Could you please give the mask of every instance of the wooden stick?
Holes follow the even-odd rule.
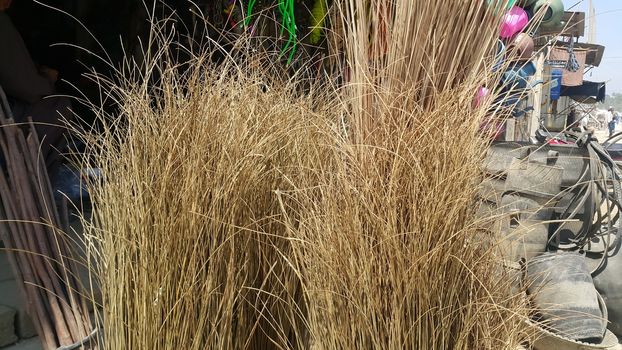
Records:
[[[33,254],[25,254],[27,247],[22,226],[18,221],[13,211],[15,207],[13,199],[13,192],[11,192],[3,171],[0,171],[0,196],[3,202],[3,218],[7,219],[5,226],[8,230],[3,232],[3,239],[8,246],[15,250],[10,250],[8,255],[13,267],[14,273],[19,282],[18,286],[27,301],[27,310],[30,315],[40,337],[46,348],[55,348],[57,344],[46,309],[43,303],[43,299],[40,294],[40,290],[34,286],[39,285],[39,280],[30,267],[35,265]],[[0,110],[0,123],[3,130],[16,127],[9,125],[3,108],[9,108],[4,93],[0,87],[0,99],[2,103]],[[7,166],[9,166],[10,152],[5,138],[7,133],[3,132],[0,135],[0,143]],[[10,113],[10,109],[6,112]]]
[[[48,259],[52,259],[52,254],[47,244],[46,236],[40,225],[33,225],[37,220],[33,203],[36,200],[27,185],[28,181],[28,175],[25,170],[24,157],[15,146],[18,144],[14,133],[19,130],[12,129],[13,132],[6,132],[8,144],[15,147],[9,147],[10,161],[11,166],[9,166],[10,174],[12,178],[17,201],[18,207],[22,214],[24,219],[31,222],[24,225],[27,233],[27,237],[31,238],[29,247],[30,251],[39,253],[41,257],[45,257],[44,260],[38,259],[34,267],[42,281],[48,300],[50,309],[54,319],[64,321],[58,322],[54,322],[57,336],[61,344],[71,342],[71,336],[64,319],[63,313],[55,295],[62,295],[63,291],[55,275],[54,268],[55,262]]]
[[[0,145],[7,164],[8,178],[0,173],[0,200],[2,204],[0,211],[0,219],[7,219],[0,224],[5,228],[1,236],[9,248],[9,258],[16,276],[20,282],[20,291],[25,295],[29,312],[46,349],[55,349],[60,345],[74,344],[83,340],[91,330],[90,320],[83,296],[78,292],[77,268],[70,255],[69,243],[58,234],[57,227],[62,222],[55,204],[52,188],[44,162],[39,153],[40,143],[31,119],[29,119],[30,134],[27,138],[11,118],[7,118],[0,107]]]
[[[35,286],[39,284],[31,268],[35,264],[34,259],[36,258],[33,253],[28,254],[29,249],[27,243],[22,239],[27,236],[23,231],[23,226],[18,221],[12,209],[16,207],[13,203],[11,194],[4,173],[0,172],[0,194],[2,198],[4,212],[10,231],[6,232],[8,239],[4,238],[5,243],[13,246],[11,248],[18,250],[15,254],[16,266],[18,267],[15,271],[16,276],[21,278],[25,292],[27,305],[33,305],[29,307],[29,313],[45,346],[53,348],[57,347],[56,337],[52,329],[51,322],[45,307],[42,301],[43,299],[39,292],[40,290]],[[4,141],[2,142],[3,149],[5,147]],[[9,252],[8,256],[14,256]]]
[[[59,240],[59,234],[57,234],[56,229],[61,223],[60,216],[57,209],[51,189],[51,185],[43,159],[38,155],[39,141],[32,119],[28,118],[30,129],[30,134],[26,141],[23,136],[18,138],[24,150],[28,150],[32,167],[30,168],[31,178],[34,179],[34,188],[40,189],[35,191],[39,197],[39,201],[44,207],[46,203],[48,208],[42,208],[41,212],[47,214],[44,218],[52,225],[48,227],[52,234],[48,236],[50,246],[54,248],[55,257],[61,266],[60,271],[64,272],[62,277],[65,282],[67,297],[63,302],[67,302],[72,311],[66,310],[66,316],[74,341],[78,341],[87,336],[90,331],[90,322],[86,326],[80,316],[86,314],[76,299],[75,292],[78,287],[78,283],[76,275],[77,271],[75,263],[71,260],[65,258],[71,256],[67,242],[63,239]]]

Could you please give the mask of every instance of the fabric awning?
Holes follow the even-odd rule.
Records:
[[[580,103],[590,104],[594,104],[598,102],[604,102],[606,93],[606,82],[592,82],[584,80],[582,85],[576,86],[562,86],[561,92],[561,96],[567,96],[576,101]]]
[[[602,60],[605,50],[605,46],[596,44],[580,43],[574,43],[574,49],[587,51],[587,54],[585,64],[589,66],[599,66]],[[564,41],[555,41],[552,45],[552,47],[556,47],[564,49],[564,50],[569,47],[569,43]],[[544,39],[540,38],[536,40],[536,49],[546,45],[549,45],[550,43]]]

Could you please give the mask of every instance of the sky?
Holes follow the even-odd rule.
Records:
[[[591,81],[603,81],[607,82],[606,90],[608,94],[614,93],[622,93],[622,1],[618,0],[592,0],[596,15],[596,44],[605,45],[605,49],[603,59],[599,67],[593,68],[590,72],[586,73],[585,78]],[[589,0],[562,0],[567,11],[585,12],[587,21]],[[579,39],[580,43],[587,41],[587,36]]]

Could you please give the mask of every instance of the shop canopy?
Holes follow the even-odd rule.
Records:
[[[594,104],[598,102],[604,102],[606,93],[606,82],[592,82],[584,80],[582,85],[576,86],[562,86],[561,92],[561,96],[567,96],[576,101],[580,103],[589,104]]]

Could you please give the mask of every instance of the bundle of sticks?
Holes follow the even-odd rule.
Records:
[[[83,346],[96,347],[88,344],[94,333],[92,329],[85,298],[78,289],[77,266],[71,258],[71,247],[60,228],[61,221],[45,165],[39,153],[40,143],[32,121],[29,120],[27,125],[17,125],[14,121],[5,95],[0,87],[0,153],[3,165],[0,171],[0,239],[4,242],[12,268],[26,302],[26,308],[36,328],[45,349],[76,349]]]

